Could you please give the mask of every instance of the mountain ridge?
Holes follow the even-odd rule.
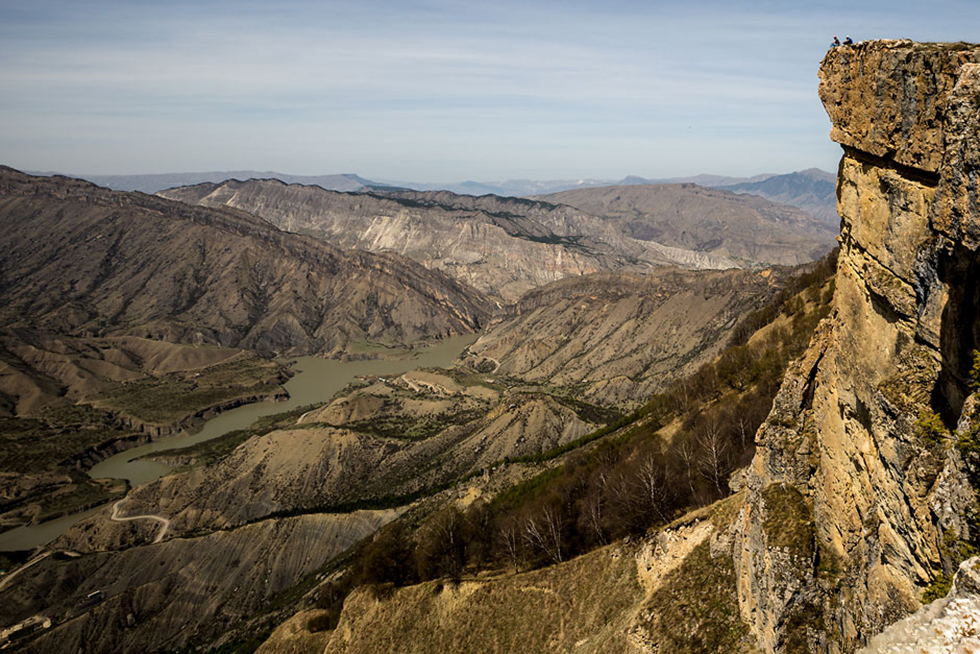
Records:
[[[340,354],[352,340],[365,339],[407,344],[420,338],[474,331],[488,314],[484,299],[436,271],[430,271],[394,255],[345,252],[311,238],[283,232],[266,221],[238,210],[193,207],[152,196],[110,191],[87,182],[62,178],[34,178],[4,167],[0,171],[0,212],[6,225],[0,257],[0,295],[6,299],[0,322],[9,327],[25,324],[58,332],[95,335],[122,332],[183,342],[206,342],[276,352]],[[364,298],[366,304],[356,310],[352,298]]]

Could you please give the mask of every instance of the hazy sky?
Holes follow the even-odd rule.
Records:
[[[979,39],[980,4],[975,1],[775,2],[730,0],[718,2],[520,2],[484,0],[480,2],[343,2],[235,1],[153,2],[0,0],[0,162],[22,169],[94,174],[254,169],[303,174],[355,172],[372,179],[435,181],[676,176],[705,172],[734,175],[789,171],[814,166],[835,171],[840,149],[828,140],[829,123],[817,97],[817,67],[833,36],[951,41]]]

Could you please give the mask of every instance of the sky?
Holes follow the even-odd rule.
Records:
[[[978,39],[968,28],[980,24],[980,3],[969,1],[780,2],[731,0],[720,2],[603,1],[374,2],[220,1],[0,0],[0,162],[18,169],[83,174],[129,174],[226,170],[270,170],[299,175],[354,173],[373,180],[435,182],[684,176],[702,173],[746,176],[816,167],[835,172],[841,149],[828,140],[829,122],[817,96],[817,68],[833,36],[951,41]]]

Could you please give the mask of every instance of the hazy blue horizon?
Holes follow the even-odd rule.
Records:
[[[978,23],[980,6],[956,1],[937,6],[906,2],[826,3],[791,6],[775,2],[610,2],[599,7],[583,2],[501,2],[477,6],[454,2],[164,2],[148,5],[108,0],[80,3],[57,0],[22,3],[0,0],[0,162],[23,170],[51,170],[80,175],[124,175],[233,170],[273,170],[296,175],[357,174],[368,179],[434,182],[690,176],[705,173],[738,177],[816,168],[835,172],[840,149],[828,139],[829,123],[817,97],[817,67],[833,36],[951,41],[965,39],[964,26]]]

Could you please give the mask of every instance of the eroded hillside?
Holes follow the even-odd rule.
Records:
[[[770,228],[752,249],[744,247],[736,254],[706,243],[717,236],[706,233],[702,220],[690,211],[658,213],[659,218],[695,235],[685,243],[631,234],[615,223],[564,204],[490,195],[478,197],[443,192],[336,193],[312,186],[289,185],[273,180],[231,181],[220,184],[205,184],[160,192],[161,196],[212,207],[231,206],[258,215],[287,230],[313,235],[342,247],[396,252],[441,270],[505,302],[514,302],[529,290],[566,277],[601,271],[645,271],[660,265],[676,265],[689,268],[726,268],[772,262],[800,263],[818,258],[830,248],[834,234],[825,228],[818,239],[805,237],[790,239],[797,252],[790,258],[768,246],[794,228],[781,228],[778,223],[796,224],[807,219],[799,210],[754,198],[748,199],[705,189],[677,191],[686,197],[702,192],[725,196],[715,201],[708,231],[739,225],[740,205],[765,206],[766,219],[756,210],[754,220]]]
[[[109,191],[79,180],[31,177],[3,167],[0,171],[0,218],[4,227],[0,252],[0,326],[80,336],[133,335],[174,342],[218,344],[280,354],[341,354],[353,341],[408,345],[419,340],[476,331],[488,313],[484,298],[441,274],[392,255],[346,252],[313,239],[283,232],[257,217],[228,209],[207,209],[145,195]]]
[[[738,195],[725,190],[701,187],[694,184],[655,184],[578,189],[542,196],[541,200],[569,205],[602,218],[633,238],[740,260],[783,265],[795,265],[818,259],[833,247],[837,227],[794,207],[778,204],[753,195]]]
[[[563,280],[528,293],[507,312],[497,317],[489,330],[467,350],[466,362],[482,370],[536,384],[548,384],[575,388],[582,398],[598,404],[633,409],[676,378],[693,372],[701,365],[715,357],[742,316],[766,304],[781,286],[788,271],[782,269],[710,271],[695,272],[661,268],[646,275],[604,274]]]

